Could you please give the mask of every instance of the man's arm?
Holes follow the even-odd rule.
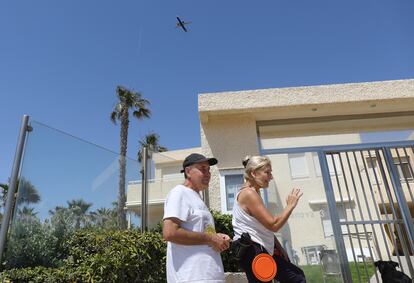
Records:
[[[168,218],[164,220],[163,231],[163,236],[165,240],[178,244],[185,245],[208,245],[212,247],[215,251],[221,252],[229,248],[229,242],[230,238],[226,235],[222,234],[212,234],[201,232],[195,232],[184,229],[180,226],[181,222],[178,218]]]

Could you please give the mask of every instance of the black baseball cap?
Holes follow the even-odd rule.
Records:
[[[218,160],[215,158],[206,158],[204,155],[196,153],[192,153],[186,157],[183,163],[183,169],[179,172],[183,173],[185,170],[185,168],[194,164],[204,162],[208,162],[210,166],[214,165],[218,163]]]

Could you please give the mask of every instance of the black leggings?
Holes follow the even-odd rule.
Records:
[[[306,283],[305,275],[301,269],[288,261],[287,261],[280,256],[273,255],[274,260],[275,259],[277,266],[277,273],[275,279],[282,283]],[[273,281],[261,281],[256,278],[253,273],[252,268],[252,262],[255,256],[266,251],[262,246],[254,242],[247,250],[243,258],[239,262],[240,267],[245,271],[247,278],[249,283],[254,283],[271,282]]]

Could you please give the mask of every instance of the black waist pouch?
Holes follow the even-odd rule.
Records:
[[[233,252],[234,256],[237,261],[239,261],[243,258],[245,254],[248,249],[252,244],[253,243],[249,234],[247,233],[243,233],[239,239],[235,241],[232,242],[231,248]]]

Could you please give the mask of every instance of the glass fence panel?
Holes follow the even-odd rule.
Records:
[[[63,240],[76,230],[86,228],[120,229],[117,218],[118,206],[120,161],[118,154],[49,127],[37,122],[31,122],[32,130],[29,134],[27,139],[11,226],[4,256],[7,268],[42,265],[43,266],[58,266],[64,247]],[[140,165],[136,160],[125,158],[125,195],[129,184],[140,180]],[[129,227],[139,228],[140,223],[139,219],[135,222],[129,222]],[[127,216],[136,212],[124,207],[123,210]]]
[[[184,175],[180,171],[184,157],[177,153],[165,152],[166,153],[161,152],[157,153],[152,153],[148,166],[148,174],[149,178],[147,182],[147,199],[148,207],[147,209],[148,217],[147,221],[149,229],[159,228],[158,224],[161,223],[164,212],[164,202],[169,192],[176,186],[184,182]],[[127,204],[126,205],[127,209],[132,212],[129,215],[131,223],[140,223],[141,213],[142,187],[143,185],[141,180],[128,182]]]

